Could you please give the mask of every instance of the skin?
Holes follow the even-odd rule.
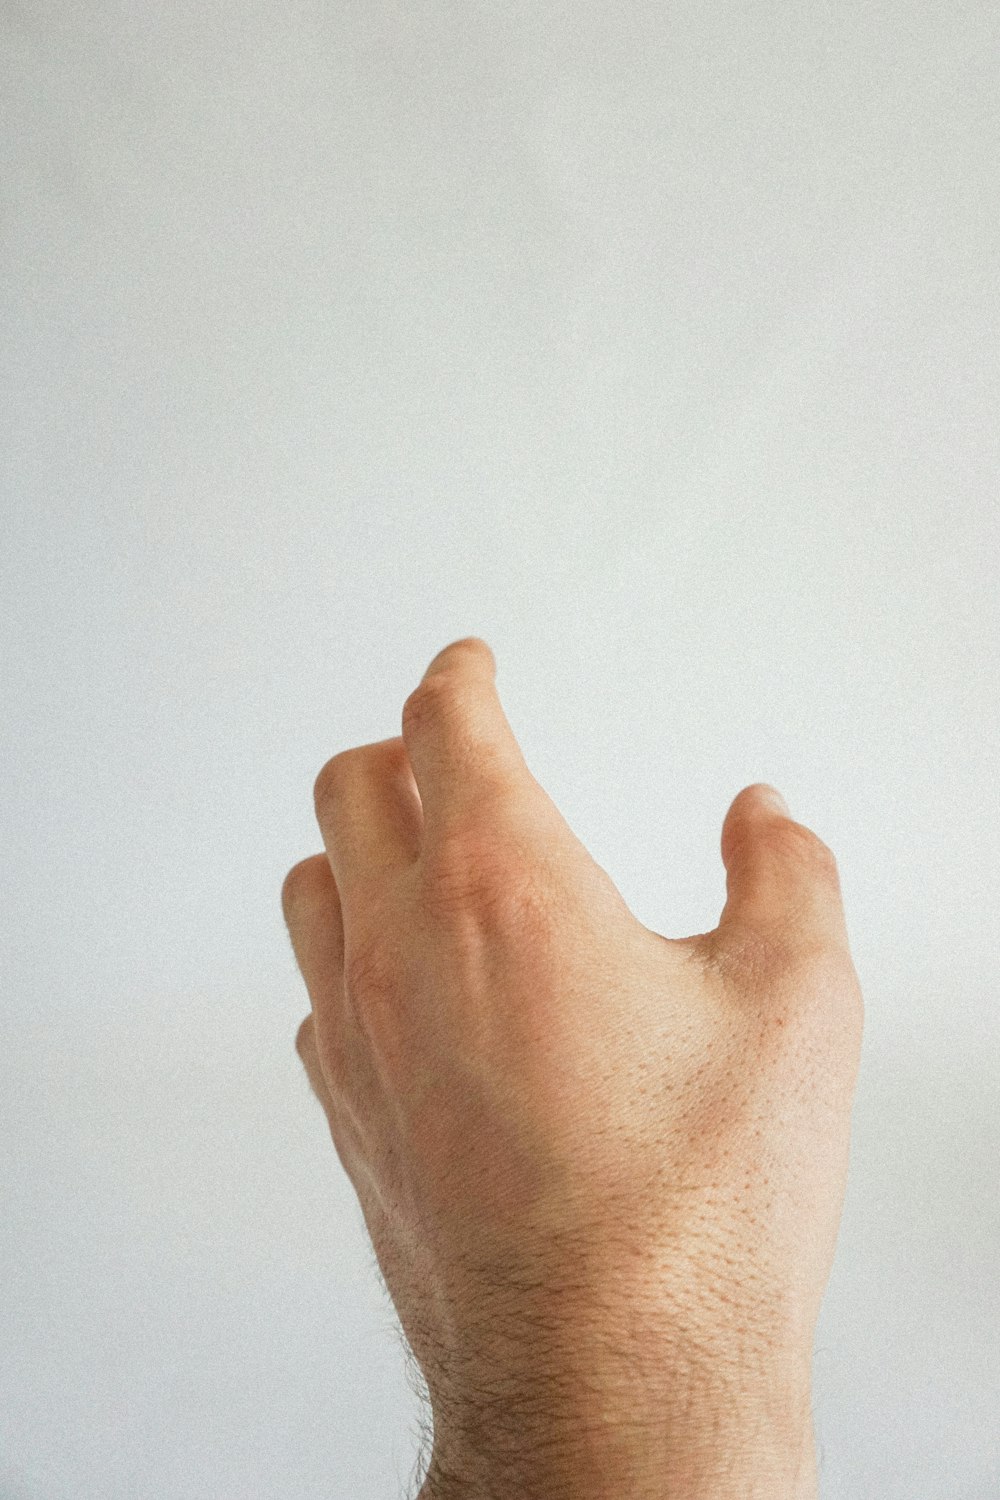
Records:
[[[283,882],[282,907],[311,1005],[295,1043],[355,1191],[402,1327],[427,1383],[435,1436],[421,1498],[622,1500],[806,1500],[817,1495],[810,1394],[813,1333],[832,1264],[846,1183],[851,1109],[860,1059],[864,1004],[850,952],[835,857],[762,783],[744,788],[731,803],[720,834],[727,898],[715,930],[675,940],[641,924],[530,772],[497,696],[495,658],[485,641],[469,636],[440,651],[403,706],[401,736],[337,753],[318,773],[313,800],[325,850],[295,865]]]

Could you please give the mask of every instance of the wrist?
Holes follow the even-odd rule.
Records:
[[[817,1478],[809,1385],[794,1381],[757,1388],[750,1377],[717,1382],[711,1389],[676,1388],[650,1412],[647,1399],[597,1399],[586,1386],[553,1402],[552,1392],[534,1388],[501,1403],[479,1400],[475,1409],[440,1420],[436,1412],[433,1454],[419,1500],[584,1500],[795,1500],[817,1500]]]

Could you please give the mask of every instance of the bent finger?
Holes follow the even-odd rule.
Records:
[[[361,910],[395,873],[413,863],[419,855],[422,840],[423,816],[419,794],[403,739],[399,736],[340,752],[324,765],[314,783],[314,804],[317,819],[349,927],[352,911]]]
[[[466,637],[451,643],[434,658],[402,708],[402,732],[422,803],[426,841],[444,832],[535,783],[499,699],[495,683],[496,663],[491,648],[480,637]]]
[[[726,870],[727,899],[719,922],[719,933],[741,929],[777,934],[786,940],[817,946],[847,947],[848,940],[836,858],[826,844],[808,827],[792,819],[781,796],[765,783],[756,783],[743,789],[732,803],[722,826],[721,851]]]
[[[281,891],[282,910],[296,960],[304,981],[314,1011],[320,1008],[328,1010],[335,1005],[342,981],[344,958],[344,939],[343,920],[337,885],[326,854],[316,854],[296,864],[285,877]]]

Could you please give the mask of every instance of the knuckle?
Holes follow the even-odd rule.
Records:
[[[299,862],[288,871],[283,880],[281,891],[281,903],[283,912],[287,915],[299,907],[315,891],[321,864],[325,863],[325,855],[313,855]]]
[[[778,1050],[803,1044],[811,1051],[818,1049],[821,1066],[832,1066],[839,1049],[859,1037],[863,1021],[860,1005],[860,990],[850,960],[828,945],[797,951],[789,960],[780,977],[772,983],[760,1012],[766,1032]]]
[[[366,1009],[393,994],[397,984],[396,967],[391,954],[377,936],[373,935],[362,939],[357,939],[349,945],[345,954],[343,979],[345,994],[355,1008]]]
[[[836,859],[832,851],[816,833],[805,825],[787,820],[772,825],[763,836],[779,854],[787,858],[797,860],[822,873],[833,876],[837,875],[838,868]]]
[[[313,792],[314,804],[318,809],[341,794],[349,768],[349,759],[353,753],[350,749],[337,753],[324,764],[314,781]]]
[[[821,978],[831,973],[840,974],[843,966],[843,955],[841,949],[826,937],[814,936],[793,923],[786,938],[777,951],[778,968],[798,987],[806,989]]]
[[[815,867],[828,876],[839,878],[838,864],[833,851],[817,835],[811,834],[811,858]]]
[[[314,1045],[314,1036],[313,1017],[311,1013],[303,1019],[297,1030],[295,1040],[295,1048],[300,1058],[304,1060],[311,1051]]]
[[[506,925],[523,921],[528,913],[537,911],[542,899],[537,875],[521,853],[502,843],[495,834],[475,827],[447,835],[423,861],[422,892],[425,907],[432,918],[447,919],[465,915],[489,919],[493,925]]]
[[[424,907],[432,919],[445,921],[494,906],[497,888],[488,873],[482,869],[452,866],[446,868],[439,866],[432,871],[425,871],[422,889]]]
[[[421,892],[423,903],[432,917],[449,917],[478,904],[492,883],[491,865],[475,856],[473,841],[462,833],[451,833],[442,838],[432,851],[425,851],[421,864]]]
[[[780,1010],[788,1018],[790,1034],[796,1022],[808,1033],[818,1026],[825,1032],[833,1021],[841,1032],[852,1029],[858,991],[856,979],[849,955],[834,945],[805,944],[789,955],[780,980],[774,987],[784,1003]]]
[[[409,728],[433,721],[442,715],[453,711],[459,691],[460,676],[450,669],[440,669],[420,682],[406,698],[403,708],[403,723]]]
[[[809,927],[794,915],[786,913],[780,921],[728,936],[724,943],[710,945],[707,957],[708,965],[735,991],[758,999],[773,998],[778,993],[808,995],[820,979],[841,971],[843,960],[842,952],[827,939],[813,936]]]
[[[342,1097],[349,1080],[349,1071],[346,1066],[345,1048],[341,1035],[327,1025],[322,1030],[317,1027],[315,1013],[309,1013],[300,1024],[295,1037],[295,1048],[316,1096],[325,1107],[335,1106]]]
[[[334,787],[341,786],[343,774],[343,751],[327,760],[312,785],[312,798],[318,808],[334,795]]]

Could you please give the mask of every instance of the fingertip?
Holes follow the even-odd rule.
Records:
[[[721,850],[726,872],[727,897],[719,927],[795,932],[809,943],[821,938],[839,945],[843,938],[844,917],[836,859],[830,849],[812,829],[792,817],[783,796],[769,783],[755,783],[743,789],[733,801],[722,827]]]
[[[430,662],[424,674],[425,677],[452,664],[463,652],[478,656],[484,659],[494,677],[496,673],[496,659],[491,647],[483,638],[476,636],[466,636],[452,641],[438,652]]]
[[[753,783],[740,793],[740,798],[745,797],[756,805],[773,810],[784,816],[790,816],[790,811],[787,803],[779,790],[769,783]]]
[[[733,846],[745,836],[760,816],[791,818],[787,804],[779,791],[769,783],[752,783],[740,790],[732,800],[723,820],[720,838],[720,844],[723,862],[728,865],[729,853]]]

